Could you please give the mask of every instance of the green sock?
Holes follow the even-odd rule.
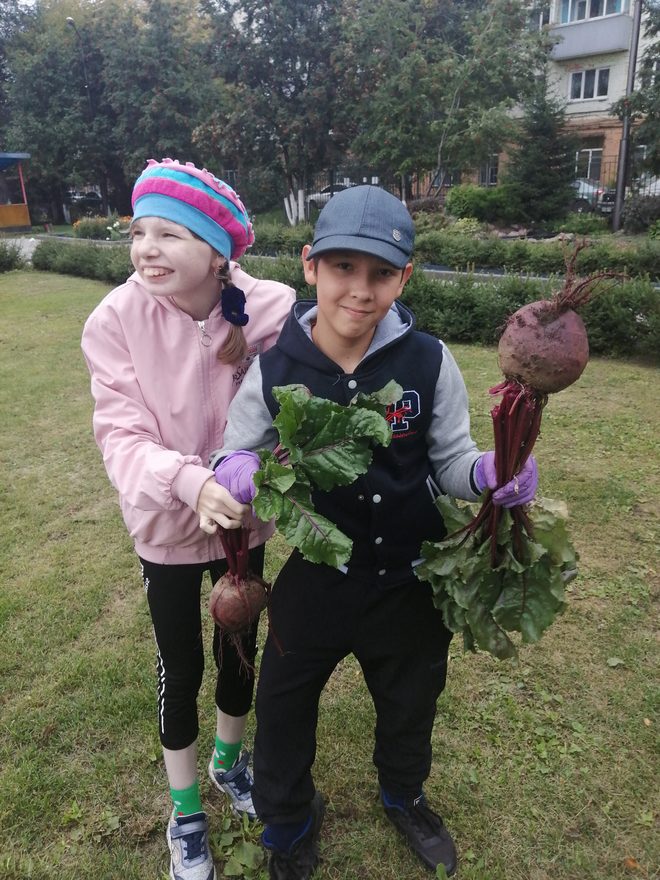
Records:
[[[174,816],[190,815],[203,811],[200,794],[199,781],[195,781],[189,788],[178,790],[170,787],[170,792],[174,807]]]
[[[215,742],[215,750],[213,756],[213,765],[214,769],[223,771],[225,772],[233,767],[237,760],[241,752],[242,742],[228,744],[223,741],[216,735]]]

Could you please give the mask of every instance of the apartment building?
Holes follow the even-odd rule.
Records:
[[[609,114],[613,104],[625,95],[633,30],[633,14],[634,0],[554,0],[537,10],[538,26],[548,30],[556,42],[552,51],[550,69],[550,87],[556,96],[564,102],[568,128],[579,137],[580,148],[576,158],[576,178],[599,181],[605,186],[614,186],[622,129],[621,121]],[[647,44],[643,17],[637,56],[638,65]]]

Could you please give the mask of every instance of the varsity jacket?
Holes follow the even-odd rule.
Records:
[[[225,558],[218,532],[210,537],[199,528],[199,516],[194,512],[202,486],[214,473],[207,465],[212,450],[222,443],[228,404],[237,391],[252,360],[274,344],[296,298],[293,289],[278,282],[254,279],[231,263],[232,282],[245,292],[249,321],[244,330],[249,351],[245,361],[234,365],[221,364],[217,357],[229,330],[218,303],[205,322],[196,321],[167,297],[155,297],[144,289],[136,273],[105,297],[86,320],[81,346],[91,375],[91,388],[95,403],[93,422],[94,433],[110,480],[118,492],[122,514],[139,556],[151,562],[169,564],[199,563]],[[264,542],[272,532],[272,526],[255,520],[251,537],[251,547]]]
[[[467,393],[460,371],[447,348],[438,339],[414,329],[414,315],[397,301],[378,326],[369,349],[353,373],[348,374],[316,347],[310,336],[317,309],[313,301],[297,301],[275,346],[255,360],[229,409],[223,447],[212,456],[211,467],[232,450],[274,448],[278,439],[272,422],[279,408],[272,394],[272,387],[297,383],[307,386],[312,394],[346,405],[359,392],[376,392],[393,379],[404,389],[400,400],[388,409],[387,417],[393,429],[390,447],[375,446],[371,468],[351,485],[313,493],[314,507],[353,539],[353,551],[346,570],[355,578],[374,580],[386,587],[410,578],[412,568],[420,561],[420,547],[423,540],[439,540],[447,532],[433,500],[440,491],[471,501],[479,496],[471,474],[480,454],[470,435]]]

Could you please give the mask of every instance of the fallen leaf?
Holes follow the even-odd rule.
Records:
[[[639,862],[635,858],[631,857],[626,857],[624,860],[624,868],[627,870],[641,870],[641,866]]]
[[[625,661],[620,658],[612,656],[614,657],[608,657],[607,662],[608,666],[612,668],[625,665]]]
[[[650,719],[648,718],[644,718],[643,721],[644,725],[648,727],[650,727],[652,723]]]

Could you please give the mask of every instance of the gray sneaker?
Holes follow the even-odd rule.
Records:
[[[252,795],[253,779],[248,767],[250,752],[244,751],[239,760],[229,771],[222,771],[214,768],[212,757],[208,769],[209,776],[216,788],[228,796],[234,813],[238,816],[247,815],[248,819],[255,820],[257,816],[252,801]]]
[[[216,873],[208,843],[208,824],[205,812],[200,812],[189,816],[172,817],[169,822],[167,830],[167,839],[171,854],[170,871],[170,880],[216,880]]]

